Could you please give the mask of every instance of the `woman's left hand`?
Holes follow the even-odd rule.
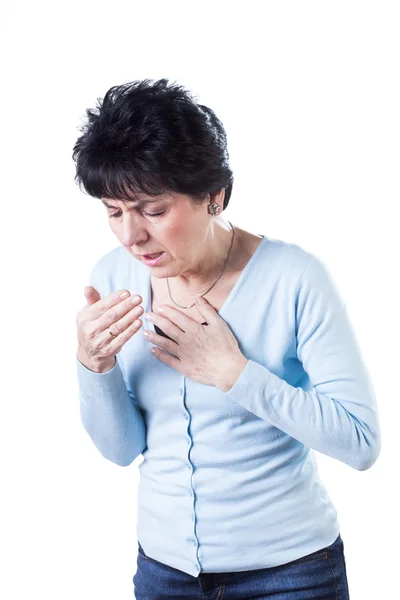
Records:
[[[162,305],[162,313],[151,312],[144,315],[148,319],[162,329],[165,334],[169,336],[171,340],[151,331],[147,331],[146,339],[160,347],[152,349],[157,359],[194,381],[208,385],[213,385],[225,392],[230,390],[246,366],[248,361],[241,352],[236,339],[228,326],[215,309],[202,297],[196,302],[196,306],[208,325],[203,325],[172,307],[167,305]]]

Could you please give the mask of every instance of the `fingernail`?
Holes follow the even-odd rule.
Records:
[[[120,294],[120,298],[123,299],[127,297],[128,295],[129,297],[129,292],[124,292]]]

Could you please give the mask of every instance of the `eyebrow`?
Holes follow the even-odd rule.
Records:
[[[142,199],[139,199],[130,201],[131,202],[136,205],[136,204],[143,205],[151,204],[156,201],[154,200],[148,200]],[[101,201],[107,208],[114,209],[118,208],[118,207],[108,204],[105,200],[101,199]],[[133,205],[133,207],[128,210],[132,210],[134,207]]]

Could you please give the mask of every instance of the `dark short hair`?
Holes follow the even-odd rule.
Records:
[[[195,96],[182,86],[163,78],[156,81],[148,79],[126,83],[111,87],[102,99],[98,98],[96,108],[86,109],[87,120],[79,129],[82,133],[74,145],[72,157],[76,164],[75,182],[91,196],[98,198],[111,198],[123,201],[134,200],[137,193],[155,196],[172,191],[190,196],[196,201],[202,202],[212,193],[225,188],[224,209],[228,206],[233,184],[233,174],[229,166],[226,133],[222,123],[211,109],[196,102]]]

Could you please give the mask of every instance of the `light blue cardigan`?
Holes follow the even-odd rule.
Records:
[[[114,368],[106,373],[94,373],[77,361],[81,417],[84,428],[103,457],[124,467],[143,454],[139,469],[137,535],[146,555],[196,577],[201,572],[229,572],[273,567],[296,559],[333,543],[340,532],[337,513],[319,476],[314,449],[361,471],[372,467],[382,447],[375,394],[344,304],[325,264],[317,257],[299,246],[265,236],[244,268],[219,313],[231,329],[248,363],[229,392],[192,381],[160,361],[150,351],[151,344],[139,333],[128,341],[118,355]],[[102,297],[123,288],[142,296],[144,310],[151,311],[150,270],[120,246],[103,256],[94,267],[89,280]],[[152,324],[143,317],[144,328],[155,330]]]

